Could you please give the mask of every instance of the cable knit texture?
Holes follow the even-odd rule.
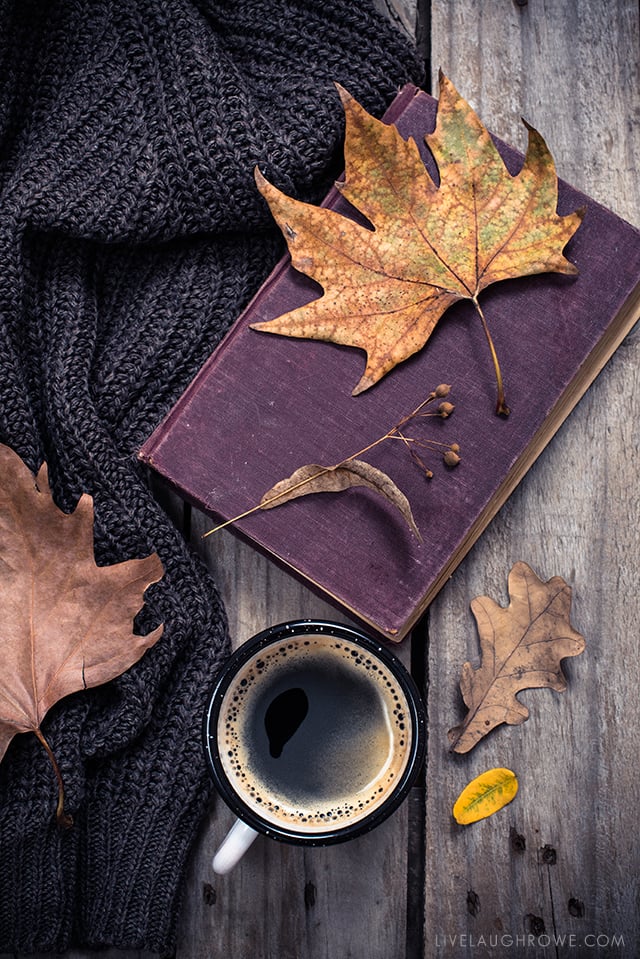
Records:
[[[135,452],[179,396],[282,253],[281,241],[252,179],[255,164],[280,187],[305,199],[318,199],[339,170],[343,115],[332,81],[340,82],[378,116],[405,81],[421,81],[420,67],[409,44],[362,0],[0,0],[0,440],[17,451],[34,471],[46,458],[56,502],[68,512],[84,490],[94,496],[96,562],[113,563],[158,550],[166,571],[163,580],[149,589],[136,628],[145,631],[164,621],[164,636],[136,665],[110,684],[70,696],[51,710],[43,726],[60,764],[74,828],[62,834],[55,827],[56,784],[47,757],[34,735],[15,737],[0,767],[0,952],[62,951],[72,946],[115,946],[170,954],[175,947],[177,920],[187,858],[211,795],[200,743],[200,725],[209,686],[228,649],[227,621],[215,584],[151,496]]]

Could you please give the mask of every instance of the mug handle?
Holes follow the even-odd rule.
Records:
[[[240,819],[236,819],[214,856],[212,862],[212,869],[218,874],[225,874],[233,868],[258,836],[258,832]]]

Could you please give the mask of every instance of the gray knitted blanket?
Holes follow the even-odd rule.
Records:
[[[69,512],[84,490],[94,496],[96,562],[112,563],[158,550],[167,573],[150,591],[136,627],[143,632],[164,621],[163,639],[136,665],[113,683],[66,698],[48,714],[44,727],[61,767],[74,828],[60,833],[55,824],[56,786],[48,759],[34,735],[16,736],[0,766],[0,951],[61,951],[71,946],[114,946],[170,953],[174,947],[181,889],[188,855],[211,795],[201,751],[200,726],[207,691],[228,647],[225,617],[215,585],[151,497],[135,454],[175,400],[281,255],[281,244],[252,178],[255,163],[278,187],[308,199],[318,199],[340,167],[341,109],[331,81],[338,80],[371,111],[380,114],[403,82],[422,78],[410,46],[362,0],[0,0],[0,440],[17,451],[33,470],[46,458],[56,502]]]

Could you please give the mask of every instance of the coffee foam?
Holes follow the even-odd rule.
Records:
[[[402,688],[387,666],[367,650],[346,639],[326,634],[315,634],[290,636],[256,653],[235,677],[224,697],[218,720],[219,753],[226,776],[246,804],[267,822],[292,828],[302,833],[322,833],[359,822],[378,808],[394,790],[407,765],[411,748],[411,727],[408,704]],[[295,794],[260,771],[245,729],[247,716],[252,713],[267,684],[274,687],[281,676],[288,675],[293,682],[305,665],[326,657],[364,689],[376,722],[368,723],[365,715],[359,718],[338,750],[327,740],[327,751],[331,756],[330,767],[314,796]],[[332,788],[332,783],[341,779],[340,764],[347,770],[362,766],[365,780],[347,792]],[[317,762],[320,768],[327,757],[320,755]],[[368,762],[362,757],[373,756]]]

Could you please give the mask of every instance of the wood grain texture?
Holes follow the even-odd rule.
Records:
[[[423,796],[417,788],[399,813],[373,833],[344,846],[308,851],[260,839],[230,876],[217,878],[210,870],[210,857],[233,817],[219,802],[204,825],[190,868],[180,926],[179,959],[276,959],[406,959],[473,956],[636,956],[640,942],[639,847],[635,813],[639,721],[637,625],[640,620],[637,571],[640,558],[640,495],[637,481],[640,410],[638,331],[627,339],[429,610],[427,660],[429,731],[425,821],[421,824]],[[431,63],[443,69],[496,133],[522,149],[525,137],[521,114],[541,131],[554,154],[561,176],[639,225],[640,90],[638,3],[585,0],[433,0]],[[479,645],[469,604],[475,595],[489,595],[506,605],[507,571],[522,558],[543,578],[562,575],[573,586],[573,624],[587,637],[586,653],[565,663],[570,687],[563,695],[544,688],[521,694],[532,714],[524,726],[499,728],[465,757],[449,754],[446,733],[465,713],[457,685],[463,661],[479,662]],[[297,582],[227,533],[202,542],[207,520],[194,516],[191,542],[213,569],[227,604],[235,644],[269,623],[303,615],[339,616]],[[468,827],[456,826],[450,810],[461,787],[483,769],[508,765],[520,776],[520,791],[512,804],[492,818]],[[540,945],[539,935],[575,936],[575,945]],[[103,959],[150,959],[147,953],[106,950]],[[170,496],[164,504],[180,526],[181,504]],[[608,945],[598,949],[584,943],[587,936],[608,937]],[[400,0],[407,23],[414,23],[410,0]],[[66,959],[87,959],[95,953],[73,950]],[[399,647],[406,662],[410,646]]]
[[[629,336],[430,609],[428,654],[430,743],[427,773],[425,956],[467,956],[471,937],[488,943],[474,954],[501,954],[489,945],[502,935],[504,954],[571,956],[593,953],[588,936],[600,937],[621,955],[635,956],[640,942],[639,885],[640,861],[635,812],[639,709],[636,625],[640,617],[637,568],[640,555],[640,498],[638,492],[639,338],[637,329]],[[560,175],[635,224],[640,224],[639,180],[640,132],[638,4],[621,0],[609,3],[438,0],[432,3],[432,64],[443,69],[495,133],[523,148],[522,114],[544,135],[555,157]],[[505,605],[507,572],[518,559],[529,563],[544,580],[561,574],[573,588],[573,624],[587,637],[586,653],[564,663],[570,686],[564,695],[537,689],[520,695],[532,714],[523,727],[499,728],[465,757],[449,754],[446,732],[464,713],[457,685],[463,661],[479,662],[479,644],[469,604],[473,596],[487,594]],[[451,816],[451,805],[468,779],[493,766],[508,766],[518,773],[521,788],[514,802],[494,818],[466,827],[457,826]],[[575,937],[544,949],[537,935]]]
[[[381,13],[386,16],[402,31],[415,41],[419,30],[418,21],[418,10],[415,0],[374,0],[374,6]]]

